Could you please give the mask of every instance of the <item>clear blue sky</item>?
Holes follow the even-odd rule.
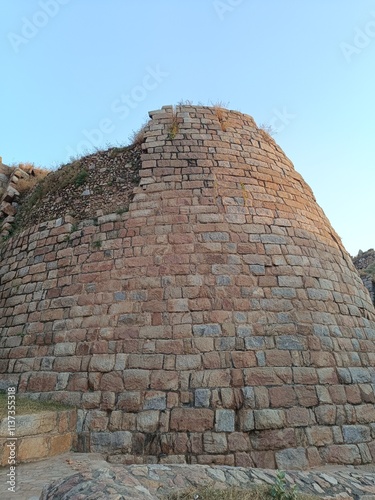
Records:
[[[127,144],[132,131],[138,129],[147,118],[147,111],[184,100],[206,103],[221,101],[229,107],[252,115],[257,123],[270,123],[277,132],[274,137],[312,188],[318,201],[351,254],[375,246],[373,205],[374,201],[375,161],[375,3],[371,0],[97,0],[1,0],[0,54],[1,68],[0,93],[0,154],[6,164],[29,161],[38,166],[55,168],[68,160],[70,155],[95,147]]]

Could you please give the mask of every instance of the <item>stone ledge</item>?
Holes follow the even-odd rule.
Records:
[[[208,486],[214,489],[221,489],[233,486],[247,490],[260,485],[273,485],[278,471],[274,470],[226,467],[213,467],[202,465],[135,465],[124,467],[111,465],[105,466],[94,461],[84,470],[44,487],[41,500],[57,498],[63,493],[66,500],[77,498],[73,495],[76,486],[85,484],[80,490],[80,494],[86,498],[95,498],[99,494],[104,495],[106,499],[114,499],[120,496],[137,500],[156,500],[175,490],[179,491],[204,486]],[[369,472],[347,467],[339,469],[312,470],[303,472],[289,471],[286,475],[286,481],[289,487],[296,484],[299,491],[303,493],[331,499],[369,499],[375,497],[375,471]]]
[[[22,415],[16,417],[15,422],[15,437],[9,435],[7,418],[0,419],[0,466],[8,466],[11,449],[15,454],[16,464],[43,459],[71,451],[76,435],[76,410],[62,410],[60,411],[47,411],[36,414]],[[15,448],[11,446],[14,442]]]

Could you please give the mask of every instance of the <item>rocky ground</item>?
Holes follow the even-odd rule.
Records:
[[[100,454],[80,454],[71,452],[51,459],[17,466],[17,482],[16,493],[8,492],[6,482],[7,467],[0,469],[0,499],[5,500],[54,500],[58,499],[71,500],[119,500],[120,498],[136,500],[159,500],[172,491],[205,485],[220,489],[230,486],[235,486],[246,489],[259,485],[271,485],[275,482],[276,471],[272,470],[199,465],[141,465],[121,466],[107,463]],[[358,467],[336,467],[332,466],[304,471],[289,471],[286,476],[288,485],[297,484],[299,491],[325,498],[375,500],[375,465]]]
[[[91,469],[77,474],[44,488],[41,500],[51,500],[59,498],[66,500],[74,500],[91,498],[99,500],[126,498],[131,498],[135,500],[155,500],[165,498],[167,494],[174,490],[181,490],[193,487],[209,486],[214,489],[221,489],[232,486],[244,489],[253,488],[260,485],[273,485],[276,477],[276,470],[252,469],[220,466],[188,465],[154,465],[114,466],[109,464],[104,467]],[[375,498],[375,473],[346,468],[339,470],[330,468],[325,471],[291,471],[286,474],[286,479],[289,486],[296,484],[298,491],[326,498],[355,499],[369,500]]]

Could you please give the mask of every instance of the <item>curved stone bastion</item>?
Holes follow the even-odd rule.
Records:
[[[358,464],[375,461],[375,310],[350,258],[310,190],[278,145],[246,115],[218,108],[184,106],[153,111],[144,132],[139,183],[135,188],[129,210],[80,221],[61,213],[61,218],[30,227],[2,244],[0,306],[2,386],[15,385],[18,391],[34,398],[51,399],[79,406],[78,450],[107,452],[115,462],[170,462],[289,468],[303,468],[327,463]]]

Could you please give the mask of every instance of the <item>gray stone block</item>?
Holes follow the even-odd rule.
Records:
[[[299,470],[303,470],[309,467],[309,463],[306,454],[306,450],[303,448],[291,448],[276,452],[275,456],[278,469],[284,470],[293,469]]]
[[[361,425],[344,425],[342,429],[343,433],[344,442],[349,444],[356,443],[361,443],[366,442],[371,440],[371,431],[369,427]]]
[[[199,325],[194,325],[193,327],[193,331],[194,335],[201,336],[217,336],[221,334],[221,326],[218,324],[203,324]]]
[[[285,335],[277,338],[276,341],[277,348],[284,350],[299,350],[301,351],[306,349],[306,339],[299,336]]]
[[[215,418],[215,428],[216,432],[233,432],[235,427],[235,412],[232,410],[221,409],[216,411]]]
[[[364,368],[359,368],[355,367],[353,368],[349,368],[353,383],[370,383],[372,382],[372,378],[370,373],[368,369]]]
[[[210,400],[211,390],[209,389],[196,389],[195,392],[195,407],[209,407],[210,405]]]

